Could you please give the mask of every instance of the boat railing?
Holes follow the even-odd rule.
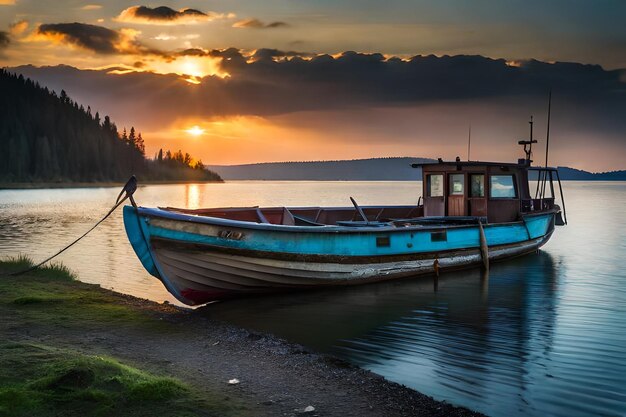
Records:
[[[567,218],[565,206],[565,201],[559,173],[557,168],[545,166],[547,167],[530,167],[528,171],[534,171],[538,173],[537,184],[535,195],[536,199],[532,200],[552,200],[552,209],[555,205],[554,202],[555,198],[554,179],[556,179],[560,196],[560,202],[559,207],[563,216],[563,224],[567,225]],[[548,198],[544,197],[548,194],[548,190],[552,197]],[[522,205],[521,212],[524,212]]]
[[[523,213],[536,212],[541,211],[545,211],[554,209],[555,203],[555,198],[537,198],[535,199],[524,199],[520,200],[520,211]]]

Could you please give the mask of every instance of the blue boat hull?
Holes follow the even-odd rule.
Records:
[[[123,209],[125,228],[132,246],[146,270],[161,280],[168,290],[183,303],[194,305],[229,297],[284,289],[356,284],[433,273],[437,267],[441,269],[472,267],[484,262],[485,253],[481,251],[481,234],[478,224],[452,225],[418,225],[373,227],[317,226],[291,226],[255,223],[185,214],[165,210],[127,206]],[[488,249],[488,257],[491,261],[504,259],[535,251],[549,239],[554,228],[555,211],[525,215],[520,222],[484,225],[484,235]]]

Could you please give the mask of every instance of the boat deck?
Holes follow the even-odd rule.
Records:
[[[349,225],[361,222],[366,223],[354,207],[301,207],[297,208],[277,207],[262,208],[258,207],[233,208],[184,209],[180,208],[167,207],[162,209],[169,211],[187,214],[258,223],[299,226],[306,226]],[[423,217],[423,206],[366,206],[361,208],[366,217],[370,226],[378,222],[387,224],[399,220],[414,220]]]

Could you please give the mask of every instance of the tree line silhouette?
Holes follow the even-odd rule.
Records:
[[[182,180],[205,181],[222,181],[217,173],[206,170],[201,160],[195,161],[192,156],[179,150],[175,152],[159,150],[154,159],[146,159],[143,135],[132,126],[128,132],[125,127],[120,135],[115,123],[106,115],[102,120],[98,112],[93,115],[90,107],[85,108],[70,98],[63,89],[59,95],[32,80],[0,68],[0,145],[3,149],[0,166],[0,182],[61,182],[65,181],[86,182],[122,181],[135,173],[141,181],[169,181]]]

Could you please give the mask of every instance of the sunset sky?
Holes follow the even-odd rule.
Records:
[[[527,135],[529,115],[534,114],[539,147],[534,159],[543,161],[548,90],[553,90],[553,105],[551,163],[596,171],[626,168],[626,1],[568,1],[382,1],[271,0],[265,1],[173,1],[165,2],[0,0],[0,64],[37,80],[55,90],[65,89],[72,98],[115,121],[119,128],[134,126],[143,133],[149,155],[162,147],[187,150],[208,164],[229,164],[293,160],[347,159],[385,156],[466,157],[468,126],[472,126],[472,159],[514,160],[523,155],[515,143]]]

